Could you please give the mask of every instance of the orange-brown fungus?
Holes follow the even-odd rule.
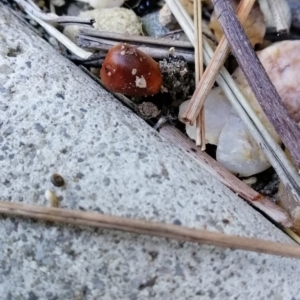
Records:
[[[125,44],[117,44],[109,51],[104,61],[100,72],[100,76],[104,85],[112,92],[121,93],[130,96],[146,96],[155,94],[159,92],[162,84],[162,77],[159,66],[152,58],[135,47]]]

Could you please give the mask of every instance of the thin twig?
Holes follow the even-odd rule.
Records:
[[[299,171],[300,168],[300,130],[297,124],[292,118],[288,112],[276,89],[267,74],[251,45],[242,27],[237,19],[229,0],[213,0],[215,7],[215,11],[222,27],[224,33],[231,47],[232,51],[238,62],[254,94],[261,107],[287,148],[288,148],[295,163]]]
[[[202,33],[202,6],[201,1],[194,1],[194,19],[195,41],[195,82],[197,86],[203,74],[203,68]],[[196,126],[197,135],[196,136],[196,145],[201,146],[201,150],[204,151],[206,147],[205,134],[205,121],[204,123],[205,117],[204,111],[205,110],[201,109],[197,119]]]
[[[77,43],[79,46],[87,49],[108,51],[112,46],[118,44],[120,41],[99,38],[97,37],[87,37],[80,35]],[[135,46],[140,50],[153,58],[158,59],[162,59],[168,56],[170,48],[166,46],[159,47],[155,46],[149,46],[147,45],[143,46],[143,43],[133,42],[128,43]],[[190,49],[176,48],[174,55],[177,56],[182,56],[186,61],[191,63],[194,62],[194,52]]]
[[[299,235],[295,233],[295,232],[288,228],[283,228],[283,230],[288,236],[289,234],[289,237],[293,239],[296,243],[300,244],[300,239]]]
[[[29,12],[27,12],[30,17],[38,23],[50,34],[54,37],[60,42],[73,53],[82,58],[87,59],[94,53],[86,51],[82,49],[75,44],[64,35],[55,28],[49,24],[42,20],[37,17]]]
[[[276,31],[281,34],[282,33],[288,33],[289,31],[289,26],[285,17],[283,13],[284,8],[281,6],[286,4],[281,0],[266,0],[271,11],[275,25],[276,25]]]
[[[190,42],[186,41],[168,40],[170,39],[157,38],[145,36],[139,36],[124,34],[110,32],[104,31],[99,31],[95,29],[91,29],[85,28],[80,30],[79,37],[82,36],[87,38],[88,37],[96,37],[105,39],[110,40],[115,40],[119,42],[121,41],[125,42],[136,43],[140,45],[144,44],[149,45],[164,46],[178,48],[182,48],[193,49],[193,45]]]
[[[255,252],[282,256],[287,257],[300,258],[300,247],[295,245],[282,244],[280,243],[253,238],[241,237],[203,230],[168,224],[121,217],[89,212],[78,211],[60,208],[51,208],[40,206],[9,202],[0,201],[0,213],[12,216],[17,216],[67,224],[71,224],[79,226],[90,226],[100,228],[122,231],[133,233],[174,239],[182,241],[192,242],[234,249],[238,249]]]
[[[225,36],[223,35],[218,46],[215,51],[213,56],[204,73],[200,81],[196,87],[196,89],[183,116],[183,120],[193,125],[199,113],[203,108],[204,103],[210,91],[213,86],[216,79],[230,52],[230,48],[227,40]],[[237,8],[237,15],[241,23],[245,22],[250,12],[255,0],[242,0],[239,4]]]
[[[32,1],[28,3],[24,0],[14,0],[16,3],[26,11],[26,13],[29,13],[42,20],[51,23],[57,23],[63,25],[82,25],[91,26],[94,22],[94,20],[90,18],[84,18],[69,16],[59,16],[55,14],[51,13],[46,14],[37,7]]]

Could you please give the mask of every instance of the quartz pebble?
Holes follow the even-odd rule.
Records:
[[[89,18],[93,18],[96,22],[93,24],[94,28],[100,31],[106,31],[125,34],[135,35],[139,35],[142,33],[141,28],[141,24],[139,19],[135,13],[131,10],[124,8],[114,7],[116,8],[108,8],[96,9],[83,12],[80,15],[80,17]],[[73,41],[76,41],[80,27],[75,25],[65,26],[64,33],[68,37]]]

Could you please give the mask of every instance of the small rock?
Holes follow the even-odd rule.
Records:
[[[124,8],[120,8],[116,8],[98,9],[82,12],[79,17],[92,18],[95,20],[95,23],[93,24],[94,28],[100,31],[106,31],[125,34],[134,35],[141,35],[141,25],[139,19],[135,13],[131,10]],[[63,33],[73,41],[76,41],[80,27],[73,25],[69,26],[66,26]]]
[[[145,33],[147,35],[157,37],[155,36],[160,36],[164,35],[169,32],[169,29],[165,27],[160,23],[159,18],[159,12],[153,12],[142,17],[141,20],[143,28],[143,30]]]

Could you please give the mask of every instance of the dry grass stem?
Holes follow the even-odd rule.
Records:
[[[197,86],[192,98],[182,118],[192,125],[195,121],[200,112],[203,107],[205,100],[212,88],[216,79],[230,52],[230,48],[227,40],[224,34],[217,48],[200,81]],[[245,22],[250,12],[255,0],[242,0],[239,4],[237,8],[237,15],[241,23]]]
[[[293,239],[296,243],[300,244],[300,236],[290,229],[288,228],[283,228],[283,231]]]
[[[277,32],[280,33],[288,33],[289,31],[289,26],[284,16],[282,6],[282,1],[280,0],[266,0],[268,4],[272,14],[276,27]]]
[[[105,39],[97,37],[87,36],[80,35],[77,42],[79,46],[87,49],[98,50],[108,51],[112,46],[118,44],[120,41],[114,39],[110,40],[111,39]],[[159,47],[155,45],[147,44],[135,41],[131,42],[127,39],[126,42],[137,47],[142,51],[150,56],[155,59],[161,59],[165,58],[168,54],[171,46],[163,46]],[[174,55],[179,56],[183,56],[187,62],[193,63],[195,59],[194,53],[192,49],[186,48],[182,48],[176,47],[175,49]]]
[[[69,16],[59,16],[55,14],[51,13],[47,14],[40,10],[38,6],[32,1],[26,2],[28,1],[22,0],[14,0],[18,5],[24,9],[26,13],[33,15],[38,18],[44,21],[51,23],[57,23],[62,25],[66,25],[70,24],[92,26],[93,22],[94,22],[93,19],[88,18],[84,18]]]
[[[68,38],[55,28],[49,24],[33,15],[29,12],[27,12],[29,16],[43,27],[48,33],[54,37],[61,43],[69,50],[76,55],[81,58],[86,59],[90,57],[93,53],[84,50],[79,47],[71,41]]]
[[[52,208],[19,203],[0,201],[0,213],[11,216],[16,216],[36,219],[45,221],[56,222],[67,224],[72,224],[78,226],[88,226],[134,233],[167,238],[178,240],[234,249],[238,249],[255,252],[289,257],[300,258],[300,246],[282,244],[275,242],[258,239],[230,235],[214,232],[210,232],[206,230],[194,229],[186,227],[168,224],[107,215],[97,213],[72,210],[60,208]]]
[[[102,38],[108,40],[115,40],[119,42],[121,41],[125,42],[136,43],[140,45],[144,44],[148,45],[167,46],[167,47],[182,48],[193,49],[193,44],[187,41],[174,40],[162,38],[157,38],[146,36],[139,36],[123,34],[104,31],[99,31],[95,29],[89,28],[84,28],[80,30],[79,36],[86,37],[95,37]]]
[[[202,48],[203,50],[202,41],[202,6],[201,1],[194,1],[194,19],[195,41],[195,84],[197,85],[201,78],[203,74],[203,53]],[[199,114],[197,119],[196,126],[197,131],[196,140],[196,145],[201,147],[202,151],[206,150],[205,131],[205,124],[204,120],[205,120],[204,110],[202,109]]]

